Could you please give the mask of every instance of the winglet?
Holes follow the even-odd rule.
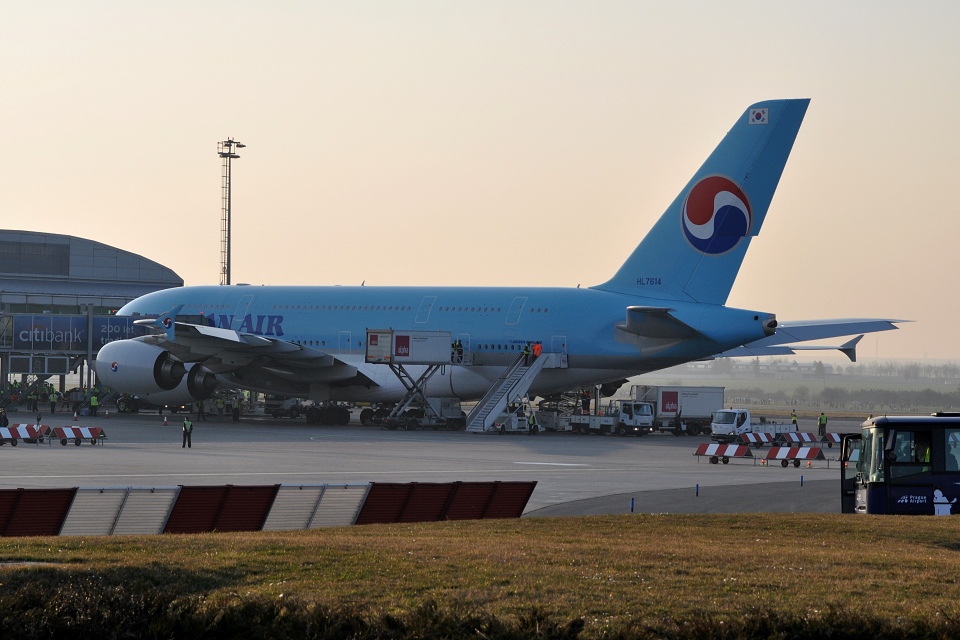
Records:
[[[864,336],[863,334],[858,336],[840,346],[839,351],[848,357],[851,362],[856,362],[856,347],[859,342]]]
[[[144,319],[134,321],[134,324],[146,325],[152,328],[158,328],[165,333],[169,340],[173,340],[175,333],[175,319],[184,306],[181,304],[173,308],[169,311],[161,315],[155,319]]]

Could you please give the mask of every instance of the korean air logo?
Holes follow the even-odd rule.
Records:
[[[110,368],[113,373],[117,373],[119,368],[119,363],[115,361],[111,363]]]
[[[168,329],[172,326],[173,323],[171,318],[167,317],[169,318],[165,318],[162,322],[163,326]]]
[[[732,180],[723,176],[709,176],[696,183],[687,195],[682,208],[682,221],[684,233],[689,243],[695,248],[703,253],[715,255],[723,254],[736,246],[742,238],[749,234],[752,224],[752,211],[746,195]]]

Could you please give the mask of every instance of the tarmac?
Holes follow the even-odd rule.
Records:
[[[100,426],[108,434],[102,446],[49,443],[0,447],[0,488],[135,487],[289,484],[358,484],[371,482],[538,481],[524,516],[543,517],[636,513],[740,513],[781,512],[840,513],[838,447],[823,449],[826,458],[800,467],[760,464],[764,449],[752,450],[752,457],[715,465],[693,455],[698,445],[710,438],[654,434],[639,438],[547,432],[537,436],[437,431],[392,431],[355,424],[344,427],[308,425],[302,420],[244,417],[238,422],[194,421],[193,448],[181,449],[181,416],[142,414],[112,414],[95,418],[85,416],[74,422],[69,414],[46,416],[41,422],[50,426]],[[830,431],[851,432],[859,430],[858,420],[832,421]],[[28,412],[10,412],[11,423],[34,421]]]

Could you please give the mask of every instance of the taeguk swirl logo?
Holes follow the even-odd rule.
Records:
[[[682,221],[685,236],[692,246],[703,253],[716,255],[725,253],[736,246],[742,238],[747,236],[752,226],[752,211],[746,194],[731,180],[723,176],[709,176],[698,181],[689,192],[682,207]]]

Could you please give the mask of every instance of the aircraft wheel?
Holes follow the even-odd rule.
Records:
[[[336,424],[340,426],[345,426],[349,425],[351,419],[351,415],[350,410],[346,407],[339,407],[337,413]]]
[[[725,465],[729,463],[729,457],[725,456],[722,459],[722,463]]]
[[[319,424],[320,418],[321,413],[319,409],[315,407],[310,407],[306,412],[306,421],[311,424]]]
[[[787,460],[782,460],[781,463],[782,467],[784,468],[788,467],[789,463]]]
[[[374,409],[366,408],[361,411],[360,415],[360,419],[361,425],[365,426],[369,426],[372,422],[375,414]]]
[[[709,462],[710,460],[710,464],[718,464],[719,460],[720,459],[716,456],[711,456]]]

